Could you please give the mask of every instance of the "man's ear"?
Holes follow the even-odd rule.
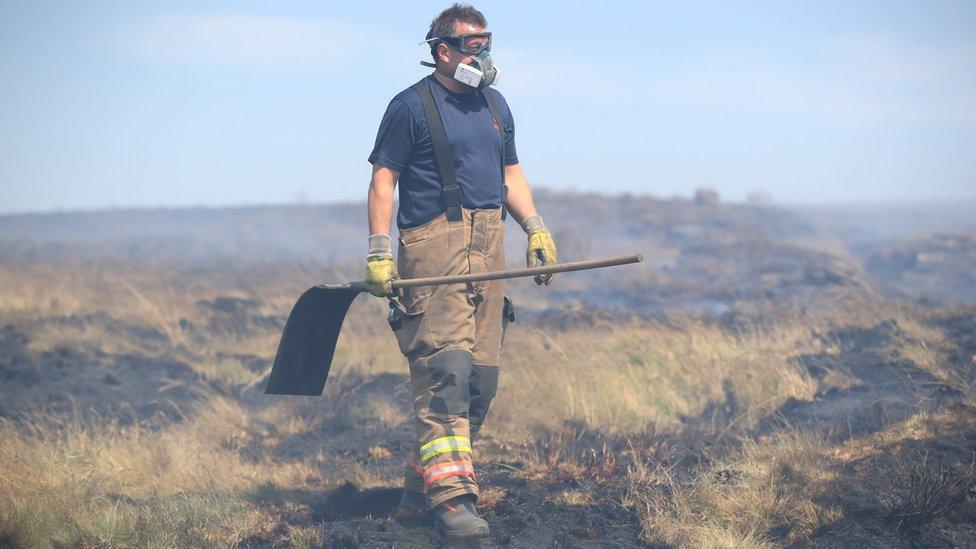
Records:
[[[449,46],[443,43],[439,43],[437,46],[437,53],[439,60],[447,64],[450,63]]]

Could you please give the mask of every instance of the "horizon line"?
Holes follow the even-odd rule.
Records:
[[[0,210],[0,217],[8,218],[15,217],[132,212],[165,211],[220,210],[301,207],[314,207],[356,205],[365,205],[365,197],[361,200],[341,200],[323,201],[292,199],[287,201],[239,202],[220,204],[142,204],[110,205],[87,207],[66,207],[46,209]],[[778,200],[774,198],[765,203],[752,203],[747,199],[724,199],[720,193],[718,203],[732,205],[750,205],[766,207],[797,208],[899,207],[916,206],[959,206],[976,204],[976,195],[940,198],[860,200]],[[664,201],[677,199],[694,202],[694,192],[703,187],[697,187],[687,195],[672,194],[667,196],[627,191],[612,193],[571,189],[555,189],[544,186],[536,186],[533,191],[561,195],[594,195],[605,198],[637,197]],[[398,200],[394,199],[394,205],[398,204]]]

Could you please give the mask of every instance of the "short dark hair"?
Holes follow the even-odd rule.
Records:
[[[438,37],[456,37],[455,22],[463,22],[484,28],[487,28],[487,21],[484,15],[471,5],[456,3],[450,7],[441,12],[431,23],[426,39]],[[437,42],[435,41],[430,43],[431,54],[435,61],[437,60]]]

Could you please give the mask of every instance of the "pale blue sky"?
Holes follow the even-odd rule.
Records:
[[[496,1],[479,4],[495,34],[494,58],[503,71],[499,87],[515,114],[519,155],[531,183],[559,189],[689,196],[697,186],[712,186],[732,200],[762,190],[781,203],[976,199],[976,2],[708,2],[704,3],[586,2],[533,3]],[[0,212],[134,206],[222,205],[364,199],[370,171],[365,161],[389,98],[424,75],[425,47],[419,46],[431,18],[448,2],[247,2],[61,2],[0,3]]]

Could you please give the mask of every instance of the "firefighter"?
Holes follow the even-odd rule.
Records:
[[[553,238],[536,209],[516,153],[513,116],[503,96],[491,86],[500,74],[491,57],[492,40],[484,15],[471,6],[455,4],[433,19],[425,42],[430,45],[432,73],[394,97],[383,116],[370,158],[372,176],[368,192],[369,246],[366,264],[366,287],[372,295],[389,298],[389,322],[410,370],[416,443],[406,461],[401,508],[433,513],[436,527],[448,538],[476,538],[489,536],[488,523],[478,515],[476,504],[479,490],[472,461],[472,441],[483,424],[498,383],[500,350],[506,323],[515,317],[502,280],[408,288],[392,292],[392,279],[482,272],[504,269],[505,216],[508,211],[527,234],[527,266],[556,264],[557,254]],[[394,263],[390,233],[394,190],[399,182],[398,251]],[[536,284],[551,284],[553,274],[535,276]]]

